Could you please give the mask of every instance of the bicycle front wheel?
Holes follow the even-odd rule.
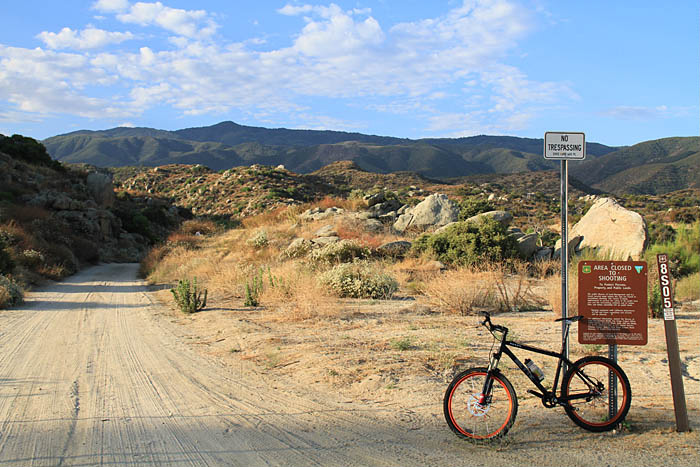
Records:
[[[562,395],[565,400],[569,400],[569,406],[565,408],[567,414],[577,425],[589,431],[600,432],[612,430],[623,421],[629,410],[631,402],[631,389],[629,381],[623,370],[613,361],[607,358],[598,356],[589,356],[576,361],[569,369],[562,382]],[[611,410],[610,401],[610,374],[615,375],[615,389],[617,396],[616,410]]]
[[[473,368],[458,374],[447,388],[444,399],[444,414],[447,422],[452,431],[460,437],[475,440],[491,440],[504,436],[512,426],[515,420],[518,406],[516,394],[511,384],[502,374],[498,373],[491,376],[492,384],[490,394],[483,396],[482,392],[487,375],[487,368]]]

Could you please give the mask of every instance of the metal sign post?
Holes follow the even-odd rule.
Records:
[[[562,269],[561,273],[562,283],[562,318],[568,318],[568,189],[568,160],[585,160],[585,134],[581,132],[546,132],[544,140],[544,159],[560,160],[561,172],[561,257]],[[569,351],[566,333],[566,322],[562,320],[562,344],[564,357],[568,358]],[[563,368],[566,370],[566,363]]]
[[[609,380],[608,384],[609,390],[608,394],[609,404],[609,410],[608,419],[612,419],[617,412],[617,376],[613,371],[609,371]],[[617,344],[612,344],[608,346],[608,357],[615,362],[617,362]]]
[[[568,160],[560,160],[561,168],[561,256],[562,302],[562,318],[568,318],[568,304],[569,300],[568,285],[568,259],[569,255],[568,248]],[[569,353],[568,338],[566,334],[566,321],[562,320],[562,345],[564,358],[568,359]],[[567,368],[565,363],[563,369],[565,372]]]
[[[664,317],[664,324],[667,346],[667,350],[676,422],[678,432],[685,432],[689,431],[689,424],[682,375],[677,330],[674,311],[670,277],[668,265],[668,257],[664,254],[658,254],[657,259]]]

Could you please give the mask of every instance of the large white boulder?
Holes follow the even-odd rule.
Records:
[[[640,260],[648,242],[648,232],[646,223],[640,214],[626,209],[611,198],[599,198],[578,223],[573,226],[569,234],[569,238],[584,237],[577,248],[595,248],[604,255],[610,255],[613,259],[628,260]]]
[[[400,216],[394,224],[394,229],[402,233],[409,228],[416,228],[426,230],[431,227],[436,226],[442,226],[457,221],[459,213],[459,206],[453,201],[449,200],[445,194],[436,193],[427,197],[426,199]]]

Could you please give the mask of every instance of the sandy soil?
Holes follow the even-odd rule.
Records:
[[[303,321],[290,320],[282,311],[237,307],[235,300],[213,301],[204,312],[187,317],[162,304],[170,302],[167,290],[153,291],[135,278],[136,265],[102,265],[30,294],[22,308],[0,312],[0,465],[91,465],[114,464],[151,465],[510,465],[699,465],[699,432],[675,433],[662,321],[650,321],[650,343],[644,347],[621,347],[619,361],[631,380],[634,401],[622,432],[593,435],[575,426],[560,409],[545,409],[525,391],[528,383],[507,367],[503,368],[517,390],[521,406],[515,425],[502,442],[481,447],[454,437],[442,418],[442,396],[451,376],[461,368],[485,363],[492,340],[474,319],[435,313],[415,300],[347,301],[336,314]],[[679,313],[678,325],[685,372],[685,388],[692,428],[700,427],[700,365],[698,347],[700,312],[692,308]],[[558,347],[561,332],[549,312],[499,314],[493,321],[511,326],[519,339],[537,345]],[[607,349],[572,345],[572,354],[604,353]],[[547,361],[537,361],[548,372]]]

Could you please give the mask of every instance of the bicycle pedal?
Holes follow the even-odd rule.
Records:
[[[543,398],[543,394],[540,393],[534,390],[530,389],[526,391],[531,394],[536,396],[541,399]]]

